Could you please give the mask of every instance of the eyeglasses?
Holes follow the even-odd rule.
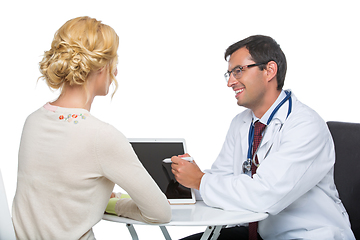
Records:
[[[267,64],[267,62],[265,63],[257,63],[244,66],[238,66],[233,69],[230,71],[228,71],[224,74],[226,82],[228,82],[230,77],[231,72],[233,76],[236,79],[240,79],[242,77],[242,73],[245,68],[250,68],[255,66],[264,65],[262,64]]]

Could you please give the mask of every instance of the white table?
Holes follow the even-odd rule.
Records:
[[[216,240],[220,234],[220,230],[227,225],[232,225],[259,221],[267,218],[268,214],[266,213],[259,213],[248,211],[241,211],[237,212],[233,211],[227,211],[207,206],[203,201],[197,201],[196,204],[190,205],[171,205],[172,213],[172,219],[169,223],[161,224],[148,224],[130,219],[108,214],[104,214],[103,219],[114,222],[125,223],[133,239],[134,240],[138,240],[137,234],[133,225],[150,225],[159,226],[166,240],[172,240],[165,226],[207,226],[207,227],[201,239],[202,240],[208,239],[212,232],[213,232],[211,240]]]

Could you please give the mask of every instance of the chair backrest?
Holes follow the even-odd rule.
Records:
[[[328,126],[333,138],[335,147],[336,159],[334,169],[334,178],[336,186],[339,192],[340,197],[348,213],[353,231],[356,239],[360,239],[360,123],[336,122],[327,122]]]
[[[12,222],[8,204],[7,201],[5,189],[2,177],[1,170],[0,171],[0,221],[0,240],[14,240],[16,239]]]

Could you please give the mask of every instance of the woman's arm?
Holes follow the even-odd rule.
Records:
[[[112,126],[108,125],[103,129],[99,130],[99,136],[97,139],[96,150],[98,159],[104,176],[121,187],[130,195],[131,199],[127,198],[119,199],[116,204],[115,209],[117,215],[134,219],[140,221],[151,223],[158,223],[169,222],[171,218],[171,211],[169,203],[166,197],[159,188],[138,159],[126,137]]]

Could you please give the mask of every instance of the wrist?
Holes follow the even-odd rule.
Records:
[[[200,190],[200,188],[202,177],[206,174],[202,172],[199,174],[199,179],[197,184],[195,188],[195,189]]]

